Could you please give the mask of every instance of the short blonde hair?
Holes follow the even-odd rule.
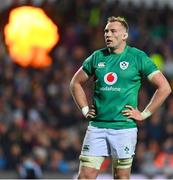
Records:
[[[126,32],[128,32],[129,28],[128,24],[124,17],[119,17],[121,16],[115,17],[116,16],[112,16],[107,19],[107,23],[114,22],[119,22],[123,25],[126,30]]]

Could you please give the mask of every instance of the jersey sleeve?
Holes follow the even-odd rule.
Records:
[[[144,53],[143,55],[142,53],[141,60],[141,72],[142,76],[147,77],[151,74],[156,71],[158,71],[158,68],[157,67],[151,59]]]
[[[82,68],[87,74],[88,76],[92,76],[94,73],[94,65],[93,67],[94,61],[94,54],[91,55],[86,59],[85,60],[83,63]]]

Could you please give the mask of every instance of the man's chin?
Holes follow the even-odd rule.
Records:
[[[111,51],[114,51],[116,48],[117,47],[107,46]]]
[[[107,47],[110,48],[112,47],[111,43],[106,44]]]

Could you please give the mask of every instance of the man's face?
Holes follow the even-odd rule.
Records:
[[[126,40],[126,31],[123,25],[119,22],[111,22],[107,24],[104,31],[105,32],[104,35],[106,44],[108,48],[116,49],[120,47],[121,43]]]

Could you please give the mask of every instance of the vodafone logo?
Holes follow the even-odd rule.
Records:
[[[111,85],[115,84],[118,78],[116,73],[112,72],[107,73],[104,77],[104,81],[106,84]]]

